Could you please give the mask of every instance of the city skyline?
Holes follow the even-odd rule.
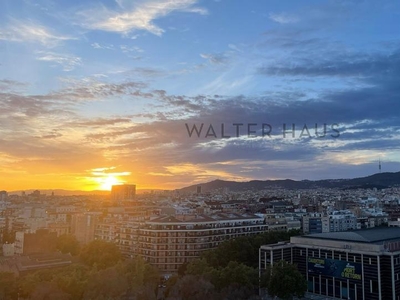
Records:
[[[397,21],[400,14],[400,4],[395,1],[294,1],[248,1],[147,0],[71,1],[60,3],[49,1],[18,1],[4,0],[0,6],[0,177],[4,190],[47,189],[88,190],[109,190],[114,184],[133,183],[144,189],[173,189],[218,179],[241,181],[275,179],[309,180],[362,177],[380,172],[400,171],[399,141],[399,116],[400,42]],[[189,135],[190,129],[201,124],[205,126],[201,135]],[[314,131],[315,126],[321,131],[325,123],[328,127],[327,135],[319,138]],[[340,134],[332,138],[333,123]],[[294,138],[290,133],[295,124]],[[264,135],[266,127],[272,130]],[[289,128],[285,137],[284,126]]]

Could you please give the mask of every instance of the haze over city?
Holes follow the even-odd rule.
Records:
[[[132,183],[143,189],[174,189],[215,179],[238,180],[291,178],[296,179],[348,178],[367,176],[378,172],[378,161],[382,162],[382,171],[393,172],[399,170],[399,91],[400,63],[398,25],[400,3],[396,1],[224,1],[171,0],[133,1],[29,1],[4,0],[0,5],[0,174],[1,188],[9,191],[27,189],[109,190],[113,184]],[[202,135],[189,135],[188,129],[203,124]],[[327,127],[326,137],[317,137],[314,131],[315,125],[322,132],[325,123]],[[262,135],[263,123],[273,128],[268,136]],[[239,137],[233,124],[243,124]],[[282,135],[284,123],[289,130],[287,136]],[[334,138],[333,123],[340,134]],[[294,138],[290,131],[294,123]],[[215,131],[215,136],[209,129],[211,125]]]

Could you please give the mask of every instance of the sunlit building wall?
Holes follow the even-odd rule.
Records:
[[[130,184],[125,184],[123,185],[114,185],[112,186],[111,195],[111,200],[115,202],[121,202],[125,200],[131,200],[135,198],[136,192],[136,185]]]

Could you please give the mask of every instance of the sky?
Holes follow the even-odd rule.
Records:
[[[66,1],[2,0],[0,4],[0,190],[43,189],[77,189],[86,190],[109,189],[112,184],[136,184],[138,189],[173,189],[218,179],[242,181],[290,178],[294,180],[362,177],[377,173],[380,159],[383,172],[397,172],[400,168],[400,2],[385,0],[288,1],[276,0],[74,0]]]

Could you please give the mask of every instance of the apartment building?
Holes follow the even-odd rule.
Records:
[[[242,236],[258,234],[267,231],[267,226],[264,221],[264,219],[250,214],[218,213],[213,215],[196,215],[190,218],[180,219],[174,216],[163,216],[140,224],[138,235],[139,246],[138,251],[139,255],[158,268],[163,273],[168,274],[176,272],[181,265],[199,257],[202,252],[216,247],[224,241]]]

